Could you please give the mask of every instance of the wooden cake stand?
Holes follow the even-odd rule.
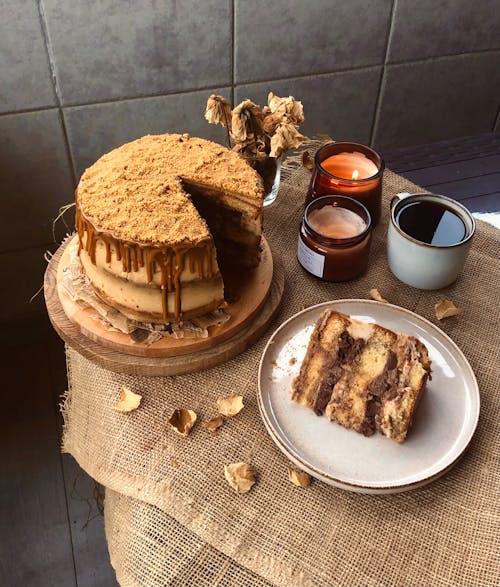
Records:
[[[208,338],[176,339],[168,336],[150,345],[135,341],[127,334],[110,329],[96,316],[96,312],[91,307],[72,300],[61,286],[63,270],[69,263],[68,242],[61,246],[50,261],[45,274],[44,289],[47,308],[50,319],[59,336],[74,349],[93,362],[112,371],[134,375],[155,376],[178,375],[208,369],[229,360],[249,347],[264,331],[277,312],[284,289],[284,273],[281,264],[274,261],[267,241],[263,237],[261,263],[257,268],[237,278],[231,277],[228,284],[232,301],[228,304],[227,311],[231,317],[224,325],[209,327]]]

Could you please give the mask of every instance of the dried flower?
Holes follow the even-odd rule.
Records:
[[[240,103],[232,112],[231,127],[231,137],[237,142],[243,142],[250,139],[255,140],[262,132],[263,114],[261,108],[250,100],[248,99]]]
[[[384,298],[383,298],[377,289],[374,288],[370,290],[369,294],[372,299],[377,301],[385,303],[390,303]]]
[[[179,434],[183,436],[187,436],[189,434],[197,419],[197,415],[194,411],[187,409],[176,409],[170,418],[169,423],[174,430]]]
[[[231,125],[231,105],[223,96],[217,95],[211,95],[207,101],[205,116],[206,120],[211,124],[220,124],[229,129]]]
[[[135,393],[129,388],[123,385],[121,392],[119,402],[112,407],[117,410],[123,412],[129,412],[134,410],[138,408],[141,402],[142,396]]]
[[[210,420],[204,423],[203,422],[203,427],[213,433],[214,432],[223,425],[224,421],[222,416],[218,415]]]
[[[275,133],[271,139],[271,150],[269,156],[272,157],[280,157],[283,152],[296,148],[304,141],[305,137],[301,135],[295,126],[290,123],[282,123],[277,128]]]
[[[239,494],[247,493],[256,482],[257,480],[257,474],[255,469],[252,465],[242,462],[224,466],[224,475],[229,485]]]
[[[448,300],[443,300],[435,304],[434,309],[435,307],[435,315],[438,320],[442,320],[442,319],[460,314],[462,312],[461,308],[456,307],[452,301]]]
[[[217,400],[217,404],[218,408],[220,414],[227,417],[231,417],[237,414],[242,410],[244,406],[243,401],[243,397],[240,395],[235,395],[235,394],[225,398],[221,398]]]
[[[281,98],[270,92],[268,96],[268,103],[270,111],[274,114],[281,116],[283,122],[288,122],[297,126],[304,121],[303,105],[300,101],[296,101],[293,96]]]
[[[295,485],[301,487],[308,487],[311,483],[312,479],[310,475],[304,471],[300,471],[295,469],[289,468],[288,471],[288,477],[291,482]]]

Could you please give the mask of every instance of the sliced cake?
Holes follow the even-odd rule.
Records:
[[[223,281],[218,262],[230,250],[232,260],[245,269],[253,267],[259,263],[262,228],[262,179],[240,156],[213,142],[184,135],[169,134],[143,137],[110,152],[85,171],[76,190],[76,224],[80,246],[80,257],[84,270],[97,294],[132,319],[151,322],[166,322],[202,315],[224,305]]]
[[[426,382],[430,374],[430,363],[426,347],[415,337],[396,333],[376,324],[370,324],[356,320],[333,310],[325,310],[316,323],[298,376],[293,382],[292,399],[313,410],[318,415],[325,414],[330,420],[368,436],[377,431],[398,442],[404,441]]]

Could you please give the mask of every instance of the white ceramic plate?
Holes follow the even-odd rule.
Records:
[[[469,443],[476,427],[479,414],[479,391],[474,374],[464,355],[452,340],[433,324],[410,311],[393,305],[367,300],[354,299],[323,303],[309,308],[297,314],[280,326],[272,336],[264,351],[259,368],[259,408],[265,425],[271,437],[284,454],[299,467],[322,481],[341,488],[364,493],[396,493],[424,485],[439,477],[456,463]],[[432,364],[432,380],[428,382],[406,440],[401,445],[379,434],[367,437],[315,415],[313,411],[290,400],[291,383],[299,371],[314,324],[322,311],[330,307],[365,322],[375,322],[394,331],[416,336],[426,345]]]

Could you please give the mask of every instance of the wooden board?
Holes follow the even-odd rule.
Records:
[[[245,350],[263,333],[278,310],[284,287],[284,273],[281,264],[272,258],[268,244],[264,240],[264,251],[263,258],[267,259],[266,264],[261,270],[269,275],[270,281],[265,295],[261,293],[260,301],[247,298],[237,301],[242,304],[252,304],[253,311],[245,310],[246,316],[242,314],[239,327],[235,329],[226,337],[223,332],[217,342],[191,352],[167,356],[131,355],[99,343],[82,333],[79,325],[69,319],[57,294],[57,277],[59,264],[65,249],[64,245],[60,247],[50,262],[45,275],[44,289],[47,308],[50,319],[56,331],[73,348],[92,361],[112,371],[136,375],[154,376],[177,375],[207,369],[227,361]],[[232,303],[228,309],[232,315]],[[195,339],[195,341],[205,341],[208,339]],[[271,271],[269,274],[269,260],[271,264]],[[262,293],[263,288],[261,283],[259,287]]]

